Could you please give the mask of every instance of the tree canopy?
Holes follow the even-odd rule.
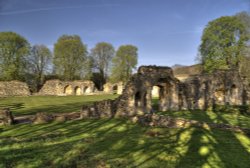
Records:
[[[62,35],[57,41],[54,45],[54,57],[53,61],[55,70],[56,73],[62,76],[63,79],[67,80],[71,80],[76,79],[80,77],[82,73],[86,59],[87,53],[87,48],[82,42],[80,37],[76,35]]]
[[[109,69],[110,71],[111,61],[114,56],[115,52],[114,46],[113,48],[112,44],[105,42],[99,42],[101,43],[97,43],[95,47],[91,50],[91,56],[93,59],[94,68],[100,73],[99,77],[100,77],[99,81],[102,83],[98,84],[101,86],[106,82],[108,74]]]
[[[0,32],[0,71],[2,80],[24,80],[25,76],[26,67],[27,63],[27,59],[26,59],[29,54],[30,49],[30,45],[28,41],[25,38],[18,34],[13,32]]]
[[[44,45],[34,45],[31,50],[31,53],[29,59],[29,64],[30,74],[32,74],[34,79],[34,84],[36,88],[37,91],[42,84],[43,84],[44,80],[44,76],[47,71],[48,73],[50,69],[51,71],[52,65],[51,63],[52,59],[52,54],[50,50]]]
[[[123,45],[118,48],[118,49],[115,56],[112,61],[113,62],[113,66],[112,70],[111,79],[113,82],[121,81],[125,82],[129,80],[130,76],[131,76],[133,71],[136,68],[138,56],[137,50],[138,51],[137,47],[132,45]]]
[[[243,52],[246,46],[246,43],[249,39],[246,27],[242,21],[235,16],[224,16],[209,22],[203,32],[202,38],[202,42],[199,49],[200,51],[200,60],[203,66],[205,72],[212,72],[217,69],[230,69],[232,68],[239,69],[240,61],[243,55]]]

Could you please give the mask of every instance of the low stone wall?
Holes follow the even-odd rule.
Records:
[[[59,96],[66,95],[84,95],[91,94],[95,92],[95,87],[93,82],[91,81],[68,81],[52,80],[48,80],[43,86],[39,92],[38,94],[41,95],[55,95]]]
[[[0,81],[0,97],[17,96],[28,96],[30,95],[30,91],[28,85],[26,83],[18,81]]]
[[[110,118],[114,117],[116,109],[116,104],[115,106],[116,101],[112,100],[102,100],[104,101],[96,102],[91,106],[82,106],[81,113],[81,118],[100,118],[104,117],[106,118]]]
[[[7,108],[5,109],[1,109],[0,112],[0,125],[10,125],[14,123],[14,119],[12,114],[10,110]]]
[[[221,124],[209,123],[192,120],[183,119],[175,118],[168,116],[153,114],[146,114],[142,116],[136,116],[131,118],[132,121],[146,126],[158,127],[177,128],[186,128],[192,126],[197,127],[201,127],[207,129],[213,128],[227,130],[235,131],[239,132],[243,132],[248,134],[250,133],[250,129],[244,128],[242,128],[238,126],[233,126],[225,124]]]
[[[117,83],[106,83],[104,86],[104,92],[107,93],[122,94],[124,87],[124,86],[123,82],[119,82]]]

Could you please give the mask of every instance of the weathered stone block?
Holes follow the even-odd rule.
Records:
[[[40,124],[47,123],[53,120],[54,119],[53,115],[44,113],[42,112],[38,112],[40,113],[37,113],[33,122],[35,124]]]
[[[5,109],[0,110],[0,125],[10,125],[14,123],[14,118],[12,114],[12,113],[9,108],[5,108]]]

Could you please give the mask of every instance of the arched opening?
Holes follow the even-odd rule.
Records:
[[[115,84],[112,88],[113,93],[116,94],[117,94],[118,88],[117,84],[116,86]]]
[[[159,98],[160,92],[159,94],[160,90],[160,87],[158,86],[153,86],[151,93],[153,98]]]
[[[139,92],[138,91],[135,95],[134,100],[135,98],[134,103],[135,101],[135,107],[137,107],[141,106],[141,93]]]
[[[81,95],[82,94],[81,91],[80,87],[76,86],[75,89],[75,95]]]
[[[223,104],[224,102],[225,94],[225,90],[223,89],[217,89],[214,93],[215,102],[213,103],[219,104]]]
[[[142,94],[141,92],[137,92],[135,95],[135,101],[134,99],[135,105],[135,107],[146,107],[147,105],[147,94],[146,93]]]
[[[153,86],[151,91],[152,99],[152,103],[151,104],[153,112],[154,111],[158,111],[159,109],[159,103],[160,93],[161,87],[157,86]]]
[[[87,86],[85,86],[83,90],[83,92],[87,94],[87,93],[91,93],[91,88]]]
[[[70,85],[68,85],[64,87],[64,93],[67,95],[72,95],[73,91],[72,90],[72,86]]]
[[[238,102],[238,89],[235,84],[233,84],[230,89],[230,100],[231,104],[236,105]]]

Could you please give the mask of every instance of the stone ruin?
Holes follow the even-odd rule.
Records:
[[[13,96],[29,96],[31,94],[28,86],[26,83],[18,81],[1,81],[0,84],[0,97]]]
[[[48,80],[43,86],[39,92],[38,94],[41,95],[55,95],[59,96],[66,95],[86,95],[93,94],[95,91],[95,86],[93,82],[91,81],[68,81],[52,80]]]
[[[195,75],[183,81],[181,81],[174,77],[172,69],[168,67],[154,66],[141,66],[136,74],[133,75],[126,85],[121,96],[114,100],[106,100],[94,103],[92,106],[82,106],[82,113],[83,117],[92,117],[96,118],[101,117],[112,117],[125,116],[129,117],[137,115],[149,114],[153,112],[152,101],[153,94],[159,97],[158,106],[157,111],[186,110],[191,110],[198,109],[205,110],[216,105],[250,105],[249,94],[249,86],[236,71],[218,71],[212,74],[205,74]]]
[[[14,118],[12,114],[12,113],[9,108],[4,108],[6,109],[0,109],[0,125],[10,125],[14,123]]]
[[[104,91],[105,93],[118,94],[122,94],[123,88],[124,90],[124,86],[123,82],[120,82],[116,83],[107,83],[102,87],[104,87]]]

